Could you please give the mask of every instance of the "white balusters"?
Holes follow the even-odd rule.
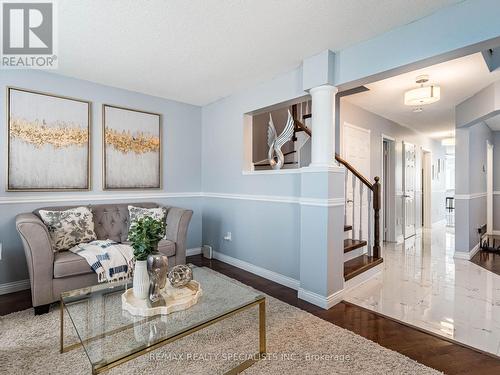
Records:
[[[367,193],[368,218],[368,255],[372,255],[372,227],[371,229],[372,223],[372,213],[373,215],[372,206],[372,196],[373,192],[369,189]]]
[[[345,182],[344,187],[345,191],[344,194],[346,201],[344,207],[344,225],[347,225],[347,213],[348,195],[348,187],[347,189],[348,181],[348,176],[349,172],[346,168],[345,178]]]
[[[352,221],[351,223],[352,227],[352,232],[353,236],[355,232],[355,204],[356,200],[355,196],[356,186],[356,182],[357,178],[356,178],[353,173],[352,178]]]
[[[359,240],[362,240],[363,238],[363,200],[364,184],[360,183],[359,186]]]

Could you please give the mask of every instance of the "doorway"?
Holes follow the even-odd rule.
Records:
[[[487,234],[493,234],[493,172],[493,145],[487,140],[487,168],[486,172],[487,176]]]
[[[431,192],[432,168],[432,153],[428,150],[422,149],[422,167],[421,172],[422,180],[422,216],[422,220],[421,227],[430,229],[432,227],[431,208],[431,203],[432,199]]]
[[[381,153],[382,157],[382,174],[381,178],[382,192],[381,196],[382,198],[382,239],[386,242],[396,242],[396,237],[395,200],[395,139],[386,135],[382,135]]]
[[[404,222],[403,229],[403,233],[404,239],[414,236],[416,233],[416,204],[415,200],[416,180],[416,154],[415,145],[407,142],[403,142],[403,163],[404,161],[403,170],[403,218]]]

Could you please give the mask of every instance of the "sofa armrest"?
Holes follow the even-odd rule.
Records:
[[[186,246],[187,230],[194,211],[175,207],[171,207],[168,211],[166,219],[166,239],[176,242],[176,264],[185,264],[186,252]]]
[[[30,277],[33,306],[45,305],[54,301],[53,290],[53,271],[54,255],[49,233],[44,223],[35,215],[31,213],[20,214],[16,218],[16,228],[22,240]]]

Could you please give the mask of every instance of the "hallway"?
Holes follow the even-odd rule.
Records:
[[[448,228],[443,224],[437,224],[430,230],[424,230],[421,236],[414,237],[402,244],[384,244],[382,255],[384,259],[384,272],[348,293],[344,299],[349,302],[419,328],[495,355],[500,357],[500,276],[484,269],[469,261],[454,259],[455,236],[452,228]]]

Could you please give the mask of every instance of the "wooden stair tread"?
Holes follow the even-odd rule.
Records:
[[[383,262],[383,258],[374,258],[365,254],[363,254],[344,263],[344,278],[346,281],[374,267]]]
[[[348,239],[344,239],[344,253],[346,253],[362,247],[367,245],[367,242],[362,240]]]
[[[352,230],[352,225],[344,225],[344,232]]]

